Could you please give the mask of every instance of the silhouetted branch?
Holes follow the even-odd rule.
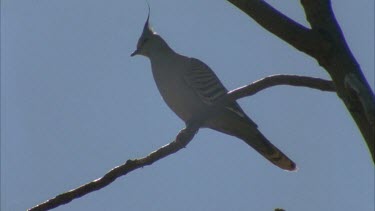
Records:
[[[288,43],[299,50],[307,54],[311,55],[315,55],[322,50],[323,47],[328,49],[331,45],[318,33],[312,32],[310,29],[300,24],[283,14],[279,11],[264,1],[262,0],[227,0],[241,10],[249,16],[260,25],[264,28]]]
[[[234,100],[255,94],[258,92],[270,87],[280,85],[284,85],[295,86],[306,87],[323,91],[327,91],[334,92],[335,90],[334,84],[330,81],[318,78],[309,77],[305,76],[291,75],[272,75],[254,82],[252,84],[233,90],[228,93],[232,100]]]
[[[73,200],[81,197],[87,194],[100,189],[110,184],[118,178],[127,174],[132,171],[145,166],[150,165],[156,161],[176,152],[185,147],[192,139],[199,128],[195,127],[190,127],[184,129],[180,131],[174,141],[166,145],[151,153],[147,156],[139,159],[128,160],[123,164],[112,169],[102,177],[93,181],[83,185],[77,188],[61,194],[28,210],[33,211],[42,211],[52,209],[64,204],[66,204]]]
[[[42,211],[52,209],[64,204],[66,204],[73,200],[81,197],[87,194],[100,189],[110,184],[118,178],[127,174],[132,171],[145,166],[150,165],[159,160],[178,151],[186,146],[193,138],[205,120],[215,113],[215,109],[221,107],[230,102],[244,97],[253,95],[258,92],[267,88],[278,85],[284,85],[299,86],[322,90],[323,91],[334,91],[333,82],[321,79],[302,76],[288,75],[275,75],[264,78],[246,86],[231,91],[214,105],[200,114],[183,129],[179,132],[174,141],[162,147],[143,158],[127,160],[125,163],[112,169],[102,177],[77,188],[61,194],[28,210],[31,211]]]
[[[342,100],[355,122],[365,140],[373,160],[375,163],[375,96],[372,90],[364,76],[360,67],[350,50],[345,40],[344,36],[332,10],[331,4],[331,0],[300,0],[311,28],[307,28],[296,22],[283,14],[262,0],[227,0],[231,3],[247,14],[260,25],[264,28],[299,50],[313,57],[330,75],[335,85],[338,97]]]

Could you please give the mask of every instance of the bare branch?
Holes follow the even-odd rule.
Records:
[[[191,126],[181,130],[174,141],[166,145],[151,153],[147,156],[142,158],[132,160],[128,160],[123,164],[112,169],[102,177],[91,182],[83,185],[77,188],[61,194],[34,207],[28,210],[33,211],[40,211],[49,210],[57,207],[61,205],[66,204],[73,200],[81,197],[87,194],[100,189],[110,184],[118,178],[127,174],[132,171],[145,166],[150,165],[156,161],[161,159],[178,151],[183,148],[191,141],[198,130],[198,127]]]
[[[318,33],[296,22],[280,12],[264,1],[262,0],[227,0],[231,3],[237,7],[248,15],[260,25],[264,28],[299,50],[305,53],[314,57],[320,55],[317,53],[322,51],[322,50],[326,51],[330,49],[330,43],[326,41],[326,39]]]
[[[305,11],[307,19],[312,27],[313,30],[318,31],[329,39],[333,50],[325,55],[323,51],[321,57],[315,57],[319,63],[327,70],[336,86],[338,95],[345,104],[361,132],[365,140],[368,147],[374,163],[375,163],[375,123],[374,119],[375,113],[375,96],[372,90],[362,72],[360,66],[353,55],[344,37],[344,35],[339,25],[333,12],[330,0],[301,0],[301,3]]]
[[[38,205],[28,210],[31,211],[42,211],[52,209],[64,204],[66,204],[73,200],[81,197],[87,194],[100,189],[112,183],[118,178],[127,174],[132,171],[145,166],[150,165],[159,160],[174,153],[187,146],[199,129],[205,120],[215,113],[215,109],[219,108],[232,101],[248,96],[253,95],[258,92],[267,88],[278,85],[286,85],[299,86],[322,90],[323,91],[334,91],[333,82],[321,79],[302,76],[290,75],[273,75],[257,81],[249,85],[231,91],[213,106],[197,115],[193,122],[189,122],[186,127],[179,132],[174,141],[166,145],[151,153],[145,157],[126,161],[125,163],[112,169],[102,177],[91,182],[83,185],[77,188],[61,194]]]
[[[334,84],[330,81],[318,78],[309,77],[305,76],[289,75],[272,75],[259,80],[249,85],[230,91],[227,95],[233,95],[230,100],[236,100],[244,97],[253,95],[260,91],[273,86],[282,85],[298,86],[321,90],[322,91],[327,91],[334,92],[335,90]]]

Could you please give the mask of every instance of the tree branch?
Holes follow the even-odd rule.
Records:
[[[336,19],[332,9],[330,0],[301,0],[301,3],[305,11],[307,20],[308,20],[314,31],[317,31],[329,39],[332,47],[330,52],[321,52],[321,56],[315,57],[319,64],[327,70],[336,86],[338,95],[342,100],[356,123],[366,142],[374,163],[375,163],[375,96],[365,77],[359,65],[346,42],[342,31]]]
[[[375,96],[372,90],[364,76],[360,67],[350,50],[346,42],[340,27],[335,17],[332,9],[330,0],[300,0],[305,11],[306,17],[311,26],[311,29],[307,29],[273,8],[263,0],[227,0],[231,3],[247,14],[264,28],[299,50],[313,57],[330,75],[334,83],[338,97],[343,101],[348,111],[356,123],[368,147],[374,163],[375,163]]]
[[[264,28],[299,50],[309,55],[319,56],[319,52],[323,49],[327,52],[330,48],[330,44],[324,37],[317,33],[296,22],[280,12],[264,1],[262,0],[227,0],[231,3],[237,7],[244,12]]]
[[[159,160],[174,153],[187,146],[193,138],[205,120],[215,113],[216,109],[221,107],[230,102],[244,97],[253,95],[260,91],[273,86],[280,85],[286,85],[307,87],[324,91],[335,91],[333,82],[321,79],[302,76],[290,75],[272,75],[257,81],[249,85],[231,91],[216,103],[205,111],[197,115],[193,122],[191,122],[183,129],[179,132],[174,141],[162,147],[143,158],[128,160],[123,164],[112,169],[102,177],[77,188],[61,194],[34,207],[29,209],[29,211],[42,211],[52,209],[64,204],[66,204],[73,200],[81,197],[87,194],[100,189],[112,183],[118,178],[127,174],[132,171],[145,166],[150,165]]]
[[[318,78],[309,77],[305,76],[291,75],[272,75],[254,82],[252,84],[242,87],[233,90],[228,93],[228,97],[232,100],[236,100],[244,97],[253,95],[260,91],[274,86],[281,85],[288,85],[293,86],[306,87],[319,90],[324,91],[334,92],[335,90],[334,84],[330,81]]]

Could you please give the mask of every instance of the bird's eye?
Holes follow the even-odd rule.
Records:
[[[144,38],[146,39],[143,39],[142,45],[144,45],[148,40],[148,38]]]

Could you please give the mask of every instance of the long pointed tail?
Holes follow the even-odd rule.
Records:
[[[249,121],[238,120],[238,118],[233,118],[233,115],[229,115],[224,118],[217,118],[216,120],[209,122],[208,127],[210,128],[239,138],[253,148],[269,161],[275,165],[285,170],[291,171],[296,170],[296,164],[275,146],[258,130],[256,125],[249,120]]]
[[[275,146],[265,137],[256,129],[254,127],[253,131],[247,131],[247,133],[243,135],[239,134],[236,134],[236,136],[242,139],[242,140],[253,148],[272,163],[277,166],[285,170],[291,171],[296,170],[296,164],[289,158],[280,150]]]

